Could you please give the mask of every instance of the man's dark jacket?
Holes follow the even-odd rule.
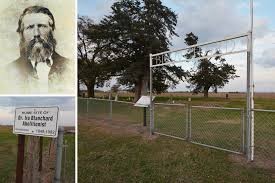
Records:
[[[36,75],[32,65],[30,61],[24,57],[22,55],[21,57],[9,64],[8,63],[7,69],[8,75],[12,78],[8,78],[11,79],[24,90],[27,92],[29,92],[25,90],[28,90],[29,86],[33,84]],[[49,76],[48,75],[49,81],[49,92],[57,92],[61,89],[62,91],[62,88],[56,86],[64,80],[67,76],[70,61],[66,58],[59,55],[58,53],[54,52],[52,56],[53,63],[50,69]]]

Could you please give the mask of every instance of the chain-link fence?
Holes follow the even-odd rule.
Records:
[[[254,142],[255,150],[255,160],[261,160],[275,168],[275,110],[254,109],[254,113],[255,123],[254,129],[255,143]]]
[[[61,179],[63,182],[70,183],[74,183],[76,179],[75,174],[75,135],[74,131],[68,131],[70,130],[66,131],[65,132],[63,144],[63,149],[62,162],[62,166]]]
[[[118,101],[105,99],[85,98],[79,98],[78,101],[78,112],[79,116],[84,116],[95,119],[110,121],[118,121],[125,122],[133,124],[139,124],[144,123],[144,119],[146,121],[146,125],[148,124],[149,120],[149,112],[148,108],[139,107],[135,107],[133,102]]]
[[[153,112],[153,124],[154,132],[158,134],[180,139],[189,141],[189,142],[217,149],[240,154],[246,153],[246,111],[242,108],[211,107],[203,106],[193,106],[189,104],[178,104],[154,103]],[[134,103],[102,99],[88,98],[90,99],[80,98],[78,101],[78,110],[80,116],[85,115],[91,118],[111,121],[121,121],[133,124],[142,124],[145,118],[149,127],[149,108],[144,113],[144,109],[139,107],[134,107]],[[263,160],[267,163],[275,165],[275,111],[255,109],[254,111],[255,125],[255,160]]]

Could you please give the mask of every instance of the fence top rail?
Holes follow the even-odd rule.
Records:
[[[191,105],[192,108],[203,108],[216,109],[220,109],[237,110],[241,110],[241,111],[245,109],[243,108],[237,108],[221,107],[204,106],[193,106]],[[110,101],[120,103],[134,104],[136,103],[124,101],[117,101],[108,99],[92,98],[88,98],[78,97],[79,99],[86,100],[93,100]],[[178,104],[162,103],[153,103],[157,105],[161,105],[178,106],[186,106],[186,104]],[[251,109],[252,111],[265,112],[274,112],[275,114],[275,110],[259,109]]]
[[[136,104],[132,102],[123,101],[119,101],[107,99],[93,98],[84,98],[80,97],[80,99],[87,100],[96,100],[107,101],[111,102],[110,101],[114,102],[123,103],[132,104]]]
[[[81,99],[88,100],[98,100],[107,101],[111,101],[108,99],[95,98],[89,97],[91,98],[83,98]]]
[[[235,110],[242,111],[245,109],[243,108],[236,108],[222,107],[218,107],[204,106],[190,106],[193,108],[200,108],[215,109],[219,109],[223,110],[221,109],[230,110]]]
[[[271,110],[261,109],[252,109],[252,111],[265,112],[274,112],[275,114],[275,110]]]
[[[133,104],[134,105],[136,103],[124,101],[118,101],[112,100],[113,102],[124,103],[129,104]]]
[[[178,104],[164,103],[153,103],[157,105],[161,105],[174,106],[186,106],[186,104]]]

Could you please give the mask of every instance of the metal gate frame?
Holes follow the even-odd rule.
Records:
[[[219,40],[198,44],[181,49],[167,51],[149,55],[150,59],[150,134],[153,135],[154,131],[154,120],[153,109],[154,107],[152,97],[153,97],[152,88],[152,71],[153,67],[157,67],[176,63],[175,62],[167,61],[163,56],[163,55],[184,50],[191,49],[197,47],[225,41],[238,38],[245,37],[247,38],[247,49],[244,50],[228,52],[223,54],[215,54],[207,57],[199,57],[192,59],[199,60],[205,58],[213,57],[217,56],[228,55],[246,52],[247,54],[247,89],[246,93],[247,97],[246,102],[246,112],[247,116],[246,127],[246,150],[247,158],[250,162],[254,160],[254,97],[253,99],[254,93],[253,67],[253,0],[250,0],[250,27],[248,32],[243,34],[237,35],[227,38]],[[153,57],[159,56],[162,55],[161,63],[153,64]],[[190,60],[189,58],[185,60]],[[182,62],[184,61],[179,61]]]

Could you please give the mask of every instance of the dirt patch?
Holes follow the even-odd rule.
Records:
[[[260,157],[256,157],[254,158],[255,160],[251,162],[250,162],[246,159],[245,155],[229,154],[229,160],[235,163],[241,164],[243,166],[249,167],[262,168],[268,170],[272,172],[275,179],[275,160],[270,160],[264,159]]]
[[[155,135],[150,135],[149,127],[148,126],[144,127],[142,125],[138,124],[130,124],[126,122],[124,122],[120,120],[111,120],[113,121],[107,120],[102,120],[85,117],[79,117],[78,120],[78,124],[81,125],[88,126],[92,127],[98,131],[100,131],[108,134],[117,135],[139,135],[146,139],[152,140],[157,138],[159,136]]]

